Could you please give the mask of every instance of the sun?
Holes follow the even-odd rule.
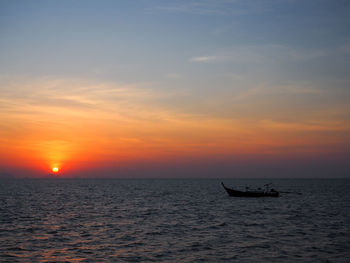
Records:
[[[59,170],[59,168],[57,167],[53,167],[52,170],[52,172],[57,173]]]

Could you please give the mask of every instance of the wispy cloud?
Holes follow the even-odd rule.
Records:
[[[35,112],[46,115],[50,113],[57,115],[70,117],[79,115],[85,118],[92,117],[98,115],[104,118],[113,118],[113,116],[120,116],[117,118],[133,118],[138,119],[153,116],[151,108],[155,111],[162,111],[160,105],[156,106],[158,101],[174,94],[173,93],[168,95],[159,91],[155,91],[145,83],[123,84],[91,81],[67,78],[63,79],[51,77],[35,78],[37,79],[21,78],[14,78],[11,80],[0,79],[1,104],[7,107],[2,109],[2,113],[17,112],[23,114],[23,112]]]
[[[201,56],[197,57],[194,57],[190,59],[190,62],[194,62],[205,63],[211,62],[217,60],[217,57],[215,56]]]
[[[245,15],[261,13],[267,12],[269,9],[266,8],[266,5],[261,4],[260,1],[256,2],[237,0],[191,0],[187,1],[179,1],[168,4],[159,5],[154,9],[169,12],[177,12],[193,14],[202,15]]]
[[[187,104],[174,94],[151,89],[147,84],[136,83],[132,84],[100,83],[92,81],[73,79],[43,78],[34,80],[26,79],[0,82],[1,105],[0,118],[0,138],[6,138],[5,142],[0,141],[0,149],[5,149],[5,145],[18,144],[18,148],[13,148],[14,156],[22,151],[24,155],[35,155],[52,160],[63,160],[69,156],[78,156],[95,160],[116,162],[122,160],[130,160],[146,158],[160,159],[176,156],[196,156],[218,154],[254,154],[269,151],[274,147],[283,148],[295,144],[295,140],[299,140],[297,145],[303,145],[314,137],[310,132],[319,134],[307,147],[311,149],[315,146],[320,145],[332,134],[339,138],[339,142],[348,142],[349,123],[335,114],[330,119],[327,111],[323,112],[321,117],[311,115],[303,109],[303,102],[298,101],[300,97],[296,98],[299,112],[289,106],[297,103],[289,103],[292,99],[288,90],[276,95],[276,91],[262,86],[234,94],[212,93],[198,99],[198,94],[189,92]],[[301,115],[293,120],[288,120],[288,116],[297,114]],[[304,92],[301,88],[297,95],[305,96]],[[308,88],[306,92],[313,94],[315,90]],[[348,106],[342,111],[348,114]],[[277,153],[287,153],[283,149]],[[0,156],[6,154],[0,150]]]
[[[319,64],[316,60],[323,59],[321,60],[329,59],[332,61],[342,61],[344,57],[348,57],[350,54],[350,41],[339,45],[328,48],[319,48],[310,50],[306,48],[299,48],[287,45],[275,44],[247,45],[237,45],[221,49],[211,50],[207,50],[206,53],[211,55],[196,56],[189,59],[190,62],[207,63],[211,62],[236,64],[243,65],[251,65],[250,69],[255,67],[268,68],[274,65],[278,66],[283,65],[288,65],[302,63],[312,63],[315,61]],[[327,66],[327,64],[322,66]]]

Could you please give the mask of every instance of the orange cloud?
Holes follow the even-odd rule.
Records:
[[[302,119],[298,122],[285,122],[266,119],[255,121],[260,112],[250,118],[224,117],[180,111],[174,107],[166,107],[161,101],[169,96],[140,85],[101,84],[92,82],[73,80],[40,79],[35,81],[20,81],[12,83],[13,92],[5,87],[1,98],[0,165],[18,165],[35,169],[45,172],[55,166],[60,167],[62,172],[72,170],[82,170],[100,166],[113,165],[117,166],[123,164],[143,161],[158,162],[195,157],[253,155],[303,155],[344,150],[344,146],[350,142],[349,134],[350,128],[349,124],[341,120],[308,120]]]

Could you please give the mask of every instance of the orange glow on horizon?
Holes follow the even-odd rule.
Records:
[[[9,108],[0,112],[2,124],[0,131],[0,166],[18,167],[22,169],[32,169],[46,176],[49,172],[66,176],[101,167],[132,167],[144,163],[164,163],[195,159],[207,160],[229,156],[233,159],[250,157],[262,160],[266,158],[304,158],[326,154],[346,152],[350,141],[349,133],[350,123],[341,117],[335,118],[333,111],[315,115],[304,115],[294,120],[285,119],[271,111],[261,113],[260,103],[253,104],[249,99],[242,107],[249,107],[248,115],[243,117],[235,115],[223,117],[219,114],[199,114],[191,112],[181,112],[157,103],[160,95],[146,89],[108,84],[90,83],[68,80],[50,80],[45,81],[21,82],[15,85],[18,90],[13,96],[20,92],[32,89],[37,92],[38,103],[34,105],[31,101],[24,103],[11,98],[0,101]],[[288,116],[294,116],[292,111],[288,107],[280,109]],[[64,175],[60,170],[64,165]],[[70,88],[75,87],[79,92]],[[115,103],[120,100],[124,103]]]

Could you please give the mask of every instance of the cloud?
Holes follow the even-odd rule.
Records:
[[[286,94],[290,94],[309,95],[321,95],[325,94],[329,92],[328,90],[318,88],[311,86],[306,83],[304,84],[306,85],[300,85],[300,83],[298,84],[294,84],[277,87],[280,92],[285,92]]]
[[[205,63],[211,62],[217,60],[217,57],[215,56],[202,56],[198,57],[195,57],[190,59],[190,62],[194,62]]]
[[[51,119],[61,120],[65,118],[71,119],[77,117],[85,119],[94,118],[108,119],[108,118],[131,121],[142,120],[154,120],[167,119],[168,114],[159,102],[167,98],[175,95],[174,91],[167,93],[160,90],[154,90],[149,83],[132,83],[128,84],[107,82],[100,82],[82,79],[46,77],[36,78],[29,78],[13,77],[12,79],[6,78],[0,78],[0,103],[1,113],[6,114],[11,114],[13,117],[34,114],[38,116],[52,116]]]
[[[264,3],[238,0],[188,0],[182,1],[173,2],[170,4],[164,4],[153,9],[157,10],[169,12],[184,13],[200,15],[246,15],[264,13],[270,10],[263,4]]]
[[[334,104],[325,105],[325,100],[321,100],[324,113],[313,104],[306,108],[310,101],[300,101],[305,94],[314,95],[318,93],[309,87],[297,89],[297,96],[290,96],[294,89],[285,88],[279,93],[272,88],[264,86],[256,87],[239,92],[230,90],[226,93],[219,93],[219,89],[207,95],[189,91],[186,97],[168,90],[163,92],[151,88],[150,84],[138,83],[122,84],[73,79],[48,78],[13,80],[5,82],[0,79],[1,108],[0,113],[0,156],[13,156],[17,163],[19,158],[29,160],[33,156],[38,159],[37,163],[62,161],[76,158],[77,166],[81,162],[119,163],[123,161],[142,160],[172,160],[178,157],[195,156],[205,156],[265,153],[290,154],[289,146],[297,146],[293,151],[298,152],[301,148],[316,152],[327,151],[331,148],[337,149],[338,145],[349,145],[348,105],[336,112],[329,112],[328,108],[335,110]],[[329,143],[329,137],[338,139]],[[338,115],[344,113],[344,118]],[[296,117],[289,120],[289,116]]]

